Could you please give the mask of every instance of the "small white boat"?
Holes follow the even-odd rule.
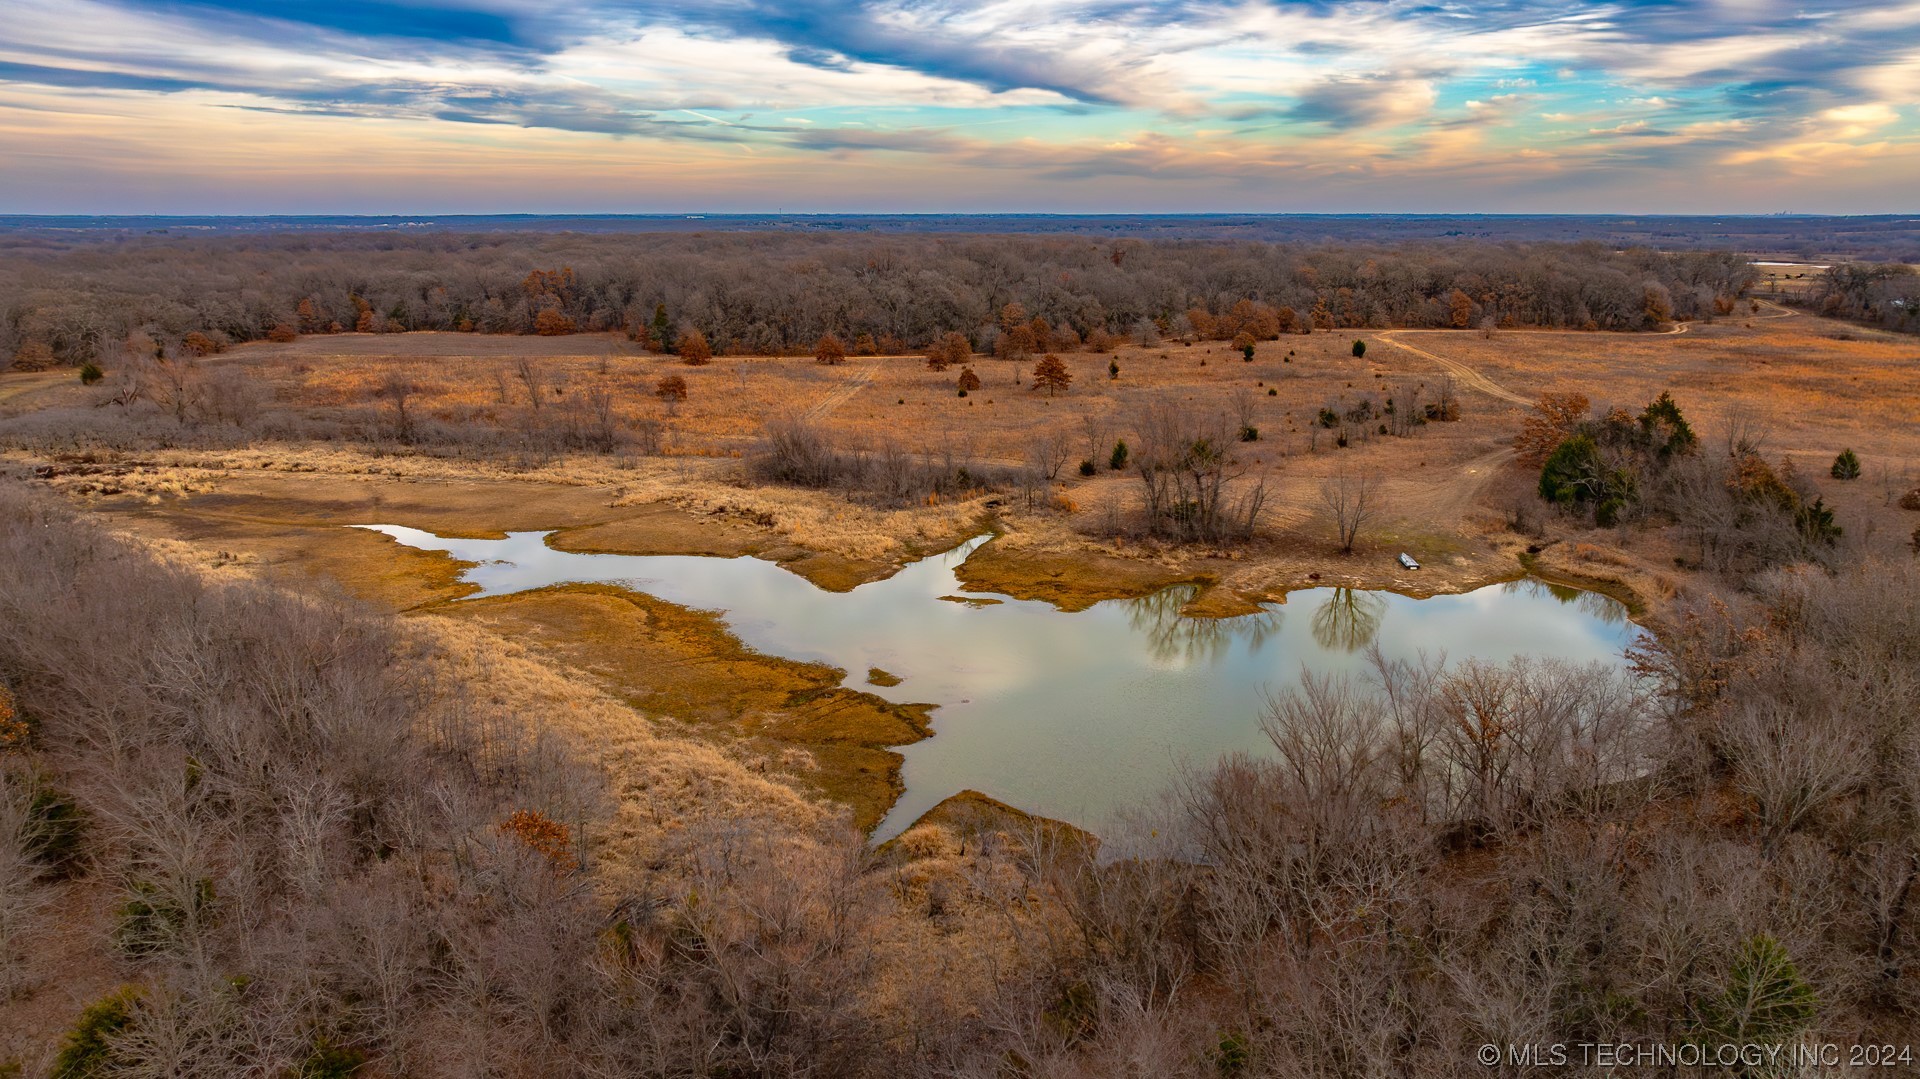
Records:
[[[1405,569],[1412,570],[1420,570],[1420,564],[1408,554],[1403,552],[1398,555],[1398,561]]]

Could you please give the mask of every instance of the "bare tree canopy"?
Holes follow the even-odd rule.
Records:
[[[805,236],[741,233],[707,235],[380,235],[317,232],[301,236],[149,237],[103,245],[73,240],[0,254],[0,361],[32,365],[111,359],[112,344],[141,329],[172,347],[195,334],[209,347],[275,335],[431,331],[529,334],[620,333],[657,351],[690,355],[682,338],[696,329],[711,353],[811,354],[823,337],[872,342],[872,353],[901,354],[956,333],[1009,360],[1086,346],[1102,352],[1119,336],[1150,347],[1181,326],[1222,341],[1272,338],[1301,329],[1499,325],[1637,330],[1652,324],[1645,282],[1661,283],[1672,318],[1696,318],[1728,308],[1755,280],[1744,258],[1726,253],[1672,253],[1582,245],[1442,244],[1283,246],[1199,240],[1127,241],[1118,247],[1043,236]],[[1874,310],[1911,311],[1882,298]]]
[[[1322,482],[1319,489],[1321,503],[1335,526],[1337,541],[1343,553],[1351,553],[1360,534],[1374,520],[1380,509],[1379,481],[1372,476],[1344,469]]]

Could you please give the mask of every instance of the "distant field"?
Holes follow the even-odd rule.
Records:
[[[1920,261],[1920,218],[1903,215],[1853,216],[1797,216],[1402,214],[931,214],[918,215],[694,214],[632,215],[490,215],[110,217],[0,216],[0,236],[37,237],[69,242],[158,234],[178,236],[276,232],[683,233],[714,232],[1044,234],[1180,239],[1236,239],[1298,243],[1469,240],[1505,242],[1596,242],[1672,250],[1708,249],[1745,251],[1762,258],[1845,257]]]
[[[1105,470],[1114,440],[1127,437],[1130,415],[1147,401],[1172,398],[1208,412],[1237,414],[1243,400],[1260,440],[1245,447],[1250,470],[1294,492],[1273,502],[1277,521],[1305,519],[1315,478],[1335,465],[1333,432],[1313,426],[1321,407],[1345,408],[1371,393],[1382,405],[1400,384],[1413,386],[1430,402],[1446,374],[1376,342],[1362,360],[1351,355],[1361,331],[1340,331],[1261,342],[1252,363],[1222,342],[1063,355],[1074,380],[1070,389],[1051,397],[1032,385],[1033,360],[1005,361],[977,355],[970,362],[983,387],[962,399],[955,390],[960,368],[931,372],[922,356],[850,357],[843,366],[822,366],[807,358],[719,357],[703,368],[643,353],[615,337],[493,338],[451,334],[313,336],[288,345],[258,344],[238,349],[219,362],[244,366],[270,382],[289,406],[374,409],[372,394],[392,370],[408,371],[422,389],[419,406],[445,422],[465,417],[488,421],[518,406],[524,394],[509,358],[535,356],[545,377],[567,394],[606,385],[629,416],[666,422],[672,453],[732,456],[753,447],[767,418],[805,413],[854,444],[1021,464],[1035,438],[1058,431],[1072,440],[1069,496],[1082,513],[1092,513],[1104,499],[1131,496],[1132,483]],[[1394,461],[1396,502],[1455,521],[1469,504],[1438,500],[1430,473],[1499,449],[1509,406],[1468,395],[1468,423],[1426,425],[1412,441],[1388,438],[1372,430],[1339,460]],[[670,375],[686,379],[689,397],[671,410],[652,395],[660,380]],[[1089,483],[1076,475],[1081,459],[1095,460],[1101,476]]]

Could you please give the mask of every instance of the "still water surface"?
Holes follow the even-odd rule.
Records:
[[[961,592],[954,570],[987,536],[907,566],[893,577],[834,594],[760,558],[575,554],[549,548],[543,532],[512,533],[504,540],[445,539],[414,528],[368,526],[406,545],[477,563],[461,575],[489,597],[573,582],[612,583],[692,608],[718,610],[741,641],[766,654],[833,665],[848,672],[846,684],[898,703],[935,703],[933,738],[902,748],[905,793],[873,835],[877,842],[895,835],[944,798],[969,787],[1029,811],[1099,829],[1110,814],[1160,791],[1183,763],[1204,764],[1227,752],[1267,749],[1257,725],[1266,694],[1295,682],[1303,668],[1325,673],[1364,668],[1366,645],[1376,643],[1390,659],[1428,655],[1501,661],[1523,654],[1616,663],[1637,632],[1624,607],[1607,597],[1528,580],[1419,601],[1390,593],[1327,588],[1299,591],[1253,615],[1227,619],[1183,618],[1178,613],[1194,589],[1179,585],[1140,599],[1104,601],[1082,612],[1064,613],[1046,603]],[[870,666],[902,678],[891,688],[864,684]]]

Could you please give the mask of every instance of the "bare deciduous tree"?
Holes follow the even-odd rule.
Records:
[[[1250,535],[1259,521],[1265,498],[1265,481],[1239,482],[1247,471],[1238,456],[1239,439],[1224,414],[1205,415],[1171,401],[1157,401],[1145,407],[1134,419],[1139,444],[1129,457],[1141,480],[1147,528],[1154,533],[1190,540],[1217,541]]]
[[[395,370],[388,373],[374,393],[377,397],[387,402],[393,417],[393,437],[404,444],[414,440],[414,419],[410,408],[412,396],[418,391],[417,385],[401,371]]]
[[[1337,540],[1343,553],[1351,553],[1360,534],[1379,512],[1379,482],[1373,477],[1344,469],[1322,482],[1319,489],[1321,502],[1335,526]]]

